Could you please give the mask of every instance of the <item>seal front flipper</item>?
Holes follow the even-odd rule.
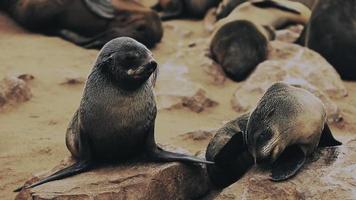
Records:
[[[305,162],[306,160],[306,156],[302,149],[297,145],[292,145],[294,146],[287,147],[279,157],[273,164],[272,167],[272,171],[271,180],[274,181],[283,181],[294,176],[301,168]]]
[[[28,186],[23,186],[16,189],[12,192],[18,192],[24,188],[25,189],[27,189],[35,187],[51,181],[62,179],[68,177],[87,171],[92,167],[92,163],[90,161],[84,160],[74,163],[74,164],[59,171],[43,179]]]
[[[107,19],[111,19],[115,18],[115,9],[112,4],[111,1],[112,0],[83,0],[84,4],[88,7],[88,9],[96,15],[102,18]]]
[[[327,123],[325,123],[323,131],[321,134],[320,140],[318,146],[319,147],[320,147],[337,146],[342,144],[342,143],[336,140],[332,134],[332,133]]]
[[[151,124],[151,127],[147,136],[146,144],[147,152],[148,150],[147,155],[152,159],[155,161],[165,161],[172,162],[176,161],[192,163],[214,164],[214,162],[209,161],[196,157],[178,153],[171,152],[164,150],[155,143],[154,136],[154,122],[152,126]]]
[[[242,131],[233,135],[231,138],[215,156],[213,156],[214,152],[214,149],[218,151],[218,147],[221,142],[215,142],[212,140],[208,147],[206,158],[209,158],[215,162],[215,165],[207,166],[208,174],[214,185],[220,188],[226,187],[240,179],[254,164],[254,160],[252,155],[248,151],[246,146],[243,140],[243,133]],[[209,157],[214,157],[213,159]]]
[[[107,31],[105,31],[96,35],[92,37],[86,37],[79,34],[70,30],[64,29],[60,29],[62,30],[57,31],[57,34],[66,40],[88,49],[97,48],[99,48],[103,46],[106,42],[104,39],[106,34],[107,34]]]

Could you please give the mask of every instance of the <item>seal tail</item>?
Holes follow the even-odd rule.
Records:
[[[18,192],[22,190],[23,189],[27,189],[35,187],[51,181],[57,180],[72,176],[80,173],[89,170],[92,166],[91,162],[87,161],[80,161],[76,163],[75,163],[72,165],[56,172],[53,174],[37,182],[27,186],[22,186],[14,190],[13,192]]]
[[[214,164],[214,162],[205,160],[206,159],[201,159],[196,157],[183,154],[166,151],[159,147],[156,147],[154,151],[153,151],[149,154],[152,159],[159,161],[166,161],[170,162],[177,161],[191,163],[199,163],[210,164]]]

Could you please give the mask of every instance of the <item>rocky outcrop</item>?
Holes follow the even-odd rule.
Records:
[[[27,82],[25,81],[28,81],[33,80],[29,76],[31,75],[19,75],[18,77],[12,76],[5,77],[4,79],[0,81],[0,111],[4,110],[7,107],[12,106],[16,106],[16,105],[29,100],[32,96],[31,90]]]
[[[233,108],[239,112],[244,112],[253,108],[264,93],[273,83],[280,81],[299,86],[309,90],[322,100],[326,108],[328,116],[328,120],[332,122],[341,120],[341,116],[340,112],[336,104],[329,99],[336,99],[345,97],[347,93],[346,89],[340,77],[335,70],[327,61],[314,51],[302,47],[298,45],[275,41],[276,42],[271,42],[271,48],[268,60],[260,64],[248,78],[236,91],[233,97],[232,102]]]
[[[122,199],[158,200],[175,199],[193,199],[198,198],[206,194],[209,191],[208,180],[205,169],[200,165],[191,165],[174,162],[168,163],[155,163],[132,162],[118,164],[114,166],[101,166],[94,170],[77,175],[68,178],[47,183],[29,190],[23,190],[16,197],[17,200],[29,199],[44,200],[54,199],[58,200],[81,199],[113,199],[117,200]],[[50,174],[59,169],[70,164],[70,161],[65,161],[59,166],[47,173],[41,175],[41,177]],[[37,177],[31,179],[31,181],[36,181]]]
[[[356,140],[352,140],[340,147],[332,147],[320,150],[315,154],[295,177],[283,182],[274,182],[270,181],[267,172],[263,172],[257,168],[251,169],[242,179],[225,189],[215,197],[210,199],[222,200],[243,199],[247,200],[264,199],[272,199],[276,200],[283,199],[341,199],[355,199],[356,189],[356,170],[355,166],[356,148]]]

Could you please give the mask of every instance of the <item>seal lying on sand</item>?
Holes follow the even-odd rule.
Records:
[[[15,19],[20,24],[32,31],[40,32],[50,35],[57,35],[78,45],[88,48],[100,48],[106,43],[112,39],[122,36],[126,36],[134,38],[148,47],[152,47],[161,40],[163,34],[163,30],[161,22],[157,13],[134,1],[113,0],[112,2],[108,0],[13,0],[7,0],[0,3],[0,8],[7,11],[11,17]]]
[[[282,28],[287,25],[295,23],[306,24],[310,16],[310,10],[301,3],[284,0],[258,0],[244,3],[234,9],[227,17],[220,20],[216,23],[215,31],[212,33],[210,44],[210,50],[212,58],[221,65],[227,76],[236,81],[244,80],[255,68],[258,64],[266,59],[267,55],[267,47],[268,41],[274,39],[274,29]]]
[[[151,8],[159,12],[162,12],[161,19],[164,20],[175,19],[185,17],[189,17],[202,18],[210,8],[211,8],[218,5],[219,1],[220,0],[159,0],[157,4]]]
[[[157,70],[157,64],[153,58],[151,53],[145,46],[130,38],[122,37],[111,41],[105,45],[99,54],[96,62],[87,80],[80,105],[69,125],[66,135],[66,144],[73,157],[78,161],[75,164],[57,172],[50,176],[24,188],[30,188],[53,180],[57,180],[89,170],[95,162],[108,162],[126,160],[144,152],[151,160],[160,162],[179,161],[193,163],[205,163],[212,164],[212,162],[186,155],[165,151],[156,145],[154,137],[154,130],[156,114],[157,110],[153,92],[152,85],[155,81]]]

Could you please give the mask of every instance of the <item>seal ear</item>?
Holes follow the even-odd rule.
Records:
[[[272,167],[272,171],[271,180],[274,181],[283,181],[294,176],[301,168],[305,162],[306,160],[306,155],[302,149],[297,145],[292,145],[294,146],[287,147],[279,157],[273,164]]]
[[[321,135],[318,147],[322,147],[335,146],[341,145],[342,143],[336,140],[332,134],[332,133],[327,123],[325,123],[323,131],[321,134]]]

